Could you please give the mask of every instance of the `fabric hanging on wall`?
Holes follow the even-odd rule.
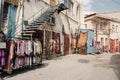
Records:
[[[97,47],[96,49],[97,45],[95,42],[94,49],[94,53],[98,52],[97,51]]]
[[[39,53],[39,54],[42,53],[42,45],[40,41],[35,41],[34,44],[34,54]]]
[[[0,52],[0,66],[4,66],[5,64],[5,54],[4,50],[1,49]]]
[[[80,32],[80,37],[78,41],[77,47],[79,48],[86,45],[87,38],[88,34],[88,32]]]
[[[105,47],[105,51],[108,52],[109,50],[109,46],[107,44]]]
[[[70,35],[66,34],[64,36],[64,53],[65,55],[69,54],[69,49],[70,41],[69,36]]]
[[[59,54],[60,52],[60,33],[53,32],[52,35],[52,41],[53,39],[52,48],[53,46],[52,52],[56,54]]]
[[[49,46],[47,45],[50,45],[51,33],[50,31],[45,31],[45,47],[48,52],[49,50]]]
[[[119,48],[119,46],[116,46],[116,52],[118,52]]]
[[[33,52],[32,43],[31,41],[28,41],[28,54],[29,56],[31,52],[32,53]]]
[[[115,40],[114,39],[110,39],[110,53],[115,53]]]
[[[17,7],[13,6],[14,5],[9,5],[8,12],[8,32],[7,39],[10,39],[15,37],[15,33],[16,21],[16,15]]]
[[[8,55],[7,68],[7,72],[10,73],[11,73],[12,69],[12,66],[11,65],[13,61],[11,60],[13,60],[14,52],[14,48],[15,46],[14,41],[10,40],[12,41],[7,42],[9,43],[8,47],[9,45],[9,49],[8,53],[9,51]]]
[[[50,0],[50,4],[53,5],[57,5],[58,4],[58,0]]]

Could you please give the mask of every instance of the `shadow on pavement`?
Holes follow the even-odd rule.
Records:
[[[89,63],[91,61],[84,59],[79,59],[78,62],[83,63]]]
[[[118,76],[118,80],[120,80],[120,54],[117,54],[112,56],[110,61],[110,65],[114,65],[113,70],[114,68],[114,73],[115,71],[117,78]]]
[[[2,72],[2,78],[7,77],[11,77],[24,73],[37,69],[42,68],[46,68],[44,67],[48,66],[48,63],[42,63],[44,64],[36,65],[31,67],[27,67],[13,70],[12,73],[13,74],[7,74],[6,72]],[[4,80],[4,79],[3,78],[3,80]]]

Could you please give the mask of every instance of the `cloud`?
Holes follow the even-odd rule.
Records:
[[[92,11],[92,6],[93,0],[76,0],[79,2],[84,6],[84,13],[87,14],[94,13],[93,9]]]

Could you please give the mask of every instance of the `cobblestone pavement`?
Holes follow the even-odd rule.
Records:
[[[73,54],[65,56],[60,57],[56,59],[51,60],[43,61],[43,65],[32,70],[25,70],[17,73],[13,75],[4,77],[4,80],[120,80],[120,54],[116,54],[102,53],[104,54],[96,55],[85,55]]]

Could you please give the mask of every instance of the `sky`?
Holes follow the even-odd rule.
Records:
[[[120,11],[120,0],[82,0],[82,2],[84,5],[84,9],[86,14],[88,14],[96,12],[107,12],[116,11]]]

